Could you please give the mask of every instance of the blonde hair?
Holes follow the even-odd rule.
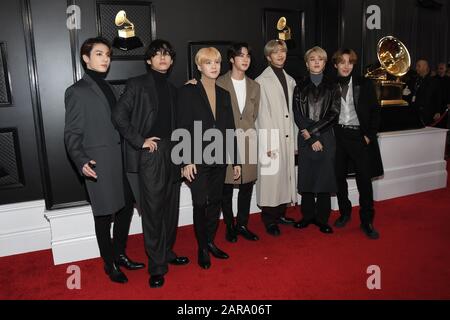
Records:
[[[267,42],[264,48],[264,55],[267,57],[271,55],[273,53],[278,52],[279,49],[280,51],[280,46],[282,51],[286,52],[288,51],[286,43],[282,40],[281,40],[275,39],[277,40],[271,40]]]
[[[212,47],[205,47],[207,48],[202,48],[196,53],[195,58],[195,62],[197,66],[199,66],[204,63],[208,60],[214,60],[218,59],[220,63],[221,61],[221,55],[219,51],[216,48]]]
[[[327,59],[327,54],[325,50],[318,46],[315,46],[307,51],[305,54],[304,59],[307,64],[309,59],[309,58],[312,54],[317,53],[321,59],[322,58],[326,63]]]

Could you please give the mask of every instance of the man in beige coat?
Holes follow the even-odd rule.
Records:
[[[228,166],[225,183],[223,190],[222,210],[225,223],[226,223],[226,240],[230,242],[237,242],[237,235],[242,235],[245,239],[255,241],[259,239],[257,235],[250,231],[247,226],[249,218],[250,206],[254,183],[257,177],[257,138],[255,124],[258,113],[260,98],[260,89],[259,84],[245,75],[245,73],[249,67],[251,62],[251,55],[249,47],[247,43],[235,43],[229,49],[227,53],[228,59],[231,65],[231,71],[220,77],[217,81],[217,85],[230,92],[232,106],[235,124],[237,131],[238,148],[242,164],[241,176],[238,180],[234,180],[232,166]],[[238,200],[238,209],[235,226],[232,206],[233,190],[236,185],[239,189]]]
[[[295,164],[295,155],[296,139],[294,119],[292,107],[293,92],[297,82],[283,70],[286,59],[287,47],[283,40],[271,40],[265,45],[264,54],[270,64],[256,80],[260,85],[261,92],[259,113],[256,124],[258,131],[258,179],[256,184],[257,196],[257,202],[262,210],[262,219],[268,233],[274,236],[280,235],[279,222],[286,224],[294,223],[293,219],[285,218],[286,205],[297,203]]]

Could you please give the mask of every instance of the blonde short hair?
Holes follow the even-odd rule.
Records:
[[[307,64],[308,61],[310,56],[315,53],[319,55],[319,57],[323,59],[326,63],[327,59],[327,54],[325,50],[318,46],[315,46],[307,51],[305,54],[304,59]]]
[[[199,66],[204,63],[208,60],[214,60],[218,59],[220,63],[221,61],[221,55],[219,51],[216,48],[212,47],[205,47],[207,48],[202,48],[196,53],[195,58],[195,64]]]
[[[271,40],[267,42],[264,48],[264,53],[265,57],[267,57],[271,55],[273,53],[278,52],[279,49],[280,51],[280,46],[282,51],[287,52],[288,50],[285,41],[276,39],[277,40]]]

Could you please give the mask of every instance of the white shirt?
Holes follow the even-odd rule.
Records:
[[[236,95],[240,112],[242,114],[243,111],[245,107],[246,95],[246,81],[245,76],[243,80],[236,80],[232,78],[231,78]]]
[[[360,125],[356,111],[354,102],[353,93],[352,78],[350,78],[350,80],[348,84],[348,89],[347,94],[345,98],[341,97],[341,109],[339,119],[339,124],[346,125],[353,125],[358,126]]]

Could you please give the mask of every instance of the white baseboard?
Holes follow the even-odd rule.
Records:
[[[44,218],[45,204],[43,200],[34,201],[4,205],[0,206],[0,257],[5,256],[47,249],[51,248],[51,242],[50,227],[48,221]]]
[[[4,256],[52,248],[55,265],[59,264],[98,257],[99,252],[95,236],[93,215],[90,206],[56,210],[46,212],[43,200],[5,205],[0,206],[0,256]],[[379,201],[397,197],[446,187],[447,179],[446,163],[443,159],[446,132],[439,129],[426,128],[421,130],[387,133],[381,134],[379,139],[382,156],[385,167],[385,176],[373,182],[374,190],[374,200]],[[181,190],[179,226],[189,225],[193,223],[191,193],[187,186],[183,185]],[[358,193],[354,179],[349,179],[349,197],[354,207],[359,204]],[[141,219],[136,210],[130,228],[130,234],[137,234],[142,233]],[[255,188],[251,204],[250,212],[261,212],[256,203]],[[233,201],[234,212],[237,212],[237,190],[235,190]],[[332,197],[332,204],[333,211],[338,209],[336,197]],[[298,198],[299,204],[302,198],[299,194]]]

